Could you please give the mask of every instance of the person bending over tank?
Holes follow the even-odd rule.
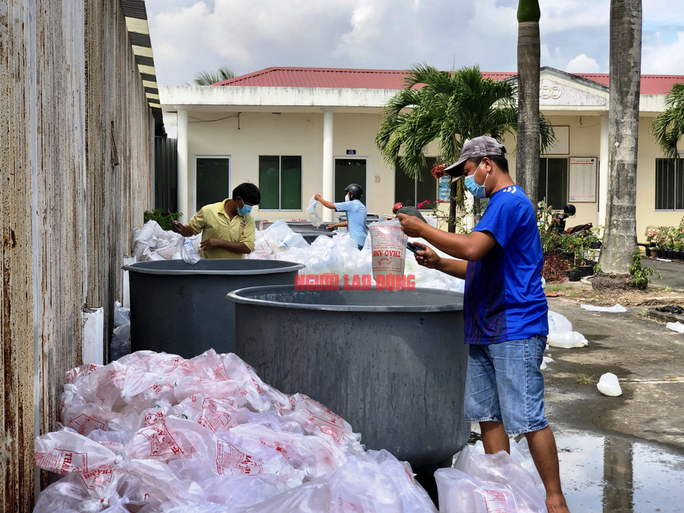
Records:
[[[464,175],[465,186],[477,198],[490,200],[482,218],[470,235],[455,234],[439,230],[406,215],[399,214],[403,231],[409,236],[422,238],[444,252],[461,260],[442,258],[423,244],[415,257],[418,263],[465,280],[464,307],[465,341],[469,346],[465,399],[465,416],[467,422],[479,422],[485,451],[490,455],[502,450],[510,452],[509,435],[525,434],[529,448],[546,490],[546,505],[550,513],[570,513],[561,487],[557,449],[553,433],[544,414],[544,379],[540,370],[548,332],[548,306],[542,287],[543,256],[534,208],[522,189],[513,182],[509,174],[504,145],[489,137],[476,137],[464,145],[457,163],[445,169],[452,176]]]
[[[359,200],[363,194],[363,188],[357,184],[350,184],[345,189],[347,192],[344,202],[340,202],[334,203],[323,199],[320,194],[315,194],[314,199],[326,207],[337,211],[347,213],[347,220],[341,223],[331,224],[326,227],[330,230],[341,227],[348,227],[351,236],[357,243],[359,249],[363,248],[366,238],[366,225],[367,213],[365,205]]]
[[[242,183],[233,190],[231,199],[226,199],[221,202],[207,205],[201,208],[188,224],[184,225],[178,221],[174,221],[172,227],[173,231],[187,237],[203,232],[200,247],[200,255],[204,258],[220,258],[241,259],[254,250],[255,238],[255,222],[250,213],[253,207],[260,203],[261,195],[257,186],[250,183]]]
[[[416,206],[406,206],[399,202],[394,205],[393,209],[393,213],[396,215],[400,214],[404,214],[418,218],[424,222],[426,221]]]

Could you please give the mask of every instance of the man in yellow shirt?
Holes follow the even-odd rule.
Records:
[[[255,238],[255,221],[250,214],[252,207],[260,203],[260,191],[256,185],[249,183],[242,183],[232,191],[232,199],[227,199],[218,203],[206,205],[185,225],[175,220],[172,227],[173,231],[188,237],[202,232],[202,241],[200,245],[200,257],[209,258],[240,259],[254,250]]]

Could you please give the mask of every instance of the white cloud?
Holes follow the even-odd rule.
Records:
[[[565,68],[565,71],[572,73],[598,73],[600,69],[598,62],[594,59],[589,57],[584,54],[580,54],[580,55],[574,58],[569,62]]]
[[[642,73],[651,74],[671,74],[684,75],[684,32],[679,32],[677,40],[670,44],[663,43],[660,38],[653,44],[643,47],[642,52]]]
[[[541,17],[540,24],[541,33],[553,33],[565,31],[570,29],[603,26],[608,26],[610,14],[610,0],[540,0]]]
[[[167,85],[188,82],[201,70],[216,70],[221,65],[232,66],[239,75],[272,66],[342,67],[404,69],[415,63],[426,62],[442,69],[477,64],[485,71],[516,71],[517,16],[517,0],[324,0],[146,0],[159,83]],[[543,65],[578,71],[607,71],[610,0],[540,0],[542,15],[540,23]],[[644,72],[684,73],[682,34],[677,35],[675,26],[684,24],[681,0],[649,0],[644,3],[644,26],[650,35],[645,39],[643,66]],[[654,33],[660,29],[662,38]]]

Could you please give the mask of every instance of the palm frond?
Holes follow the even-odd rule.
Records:
[[[650,132],[667,158],[679,158],[677,146],[684,133],[684,83],[676,83],[665,98],[665,105],[666,109],[656,117],[651,127]]]
[[[226,66],[220,66],[217,71],[200,71],[195,77],[194,81],[195,85],[203,86],[210,85],[227,80],[235,77],[233,69]]]

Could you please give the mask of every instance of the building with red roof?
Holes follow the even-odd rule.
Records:
[[[344,186],[353,181],[365,187],[364,201],[371,212],[390,213],[395,202],[411,205],[443,197],[448,184],[436,182],[426,169],[424,180],[410,179],[401,171],[383,161],[374,139],[383,117],[383,108],[391,97],[404,87],[405,70],[271,67],[205,87],[162,87],[159,92],[165,116],[177,116],[179,159],[179,210],[191,215],[205,204],[227,197],[232,187],[247,180],[259,185],[265,201],[253,212],[259,219],[305,219],[304,209],[315,192],[337,202],[344,198]],[[607,188],[609,75],[593,73],[573,74],[543,66],[540,78],[540,109],[554,126],[557,142],[541,159],[540,194],[557,209],[572,202],[578,211],[573,223],[604,225]],[[664,108],[664,98],[674,83],[684,82],[684,76],[642,75],[640,108],[641,118],[637,188],[637,220],[640,235],[651,225],[677,225],[684,212],[684,196],[676,192],[684,189],[684,167],[666,160],[648,131],[653,120]],[[486,79],[516,81],[515,72],[482,72]],[[430,164],[439,158],[436,144],[425,149]],[[515,147],[514,136],[503,142],[512,151]],[[510,168],[515,170],[515,155],[509,153]]]

